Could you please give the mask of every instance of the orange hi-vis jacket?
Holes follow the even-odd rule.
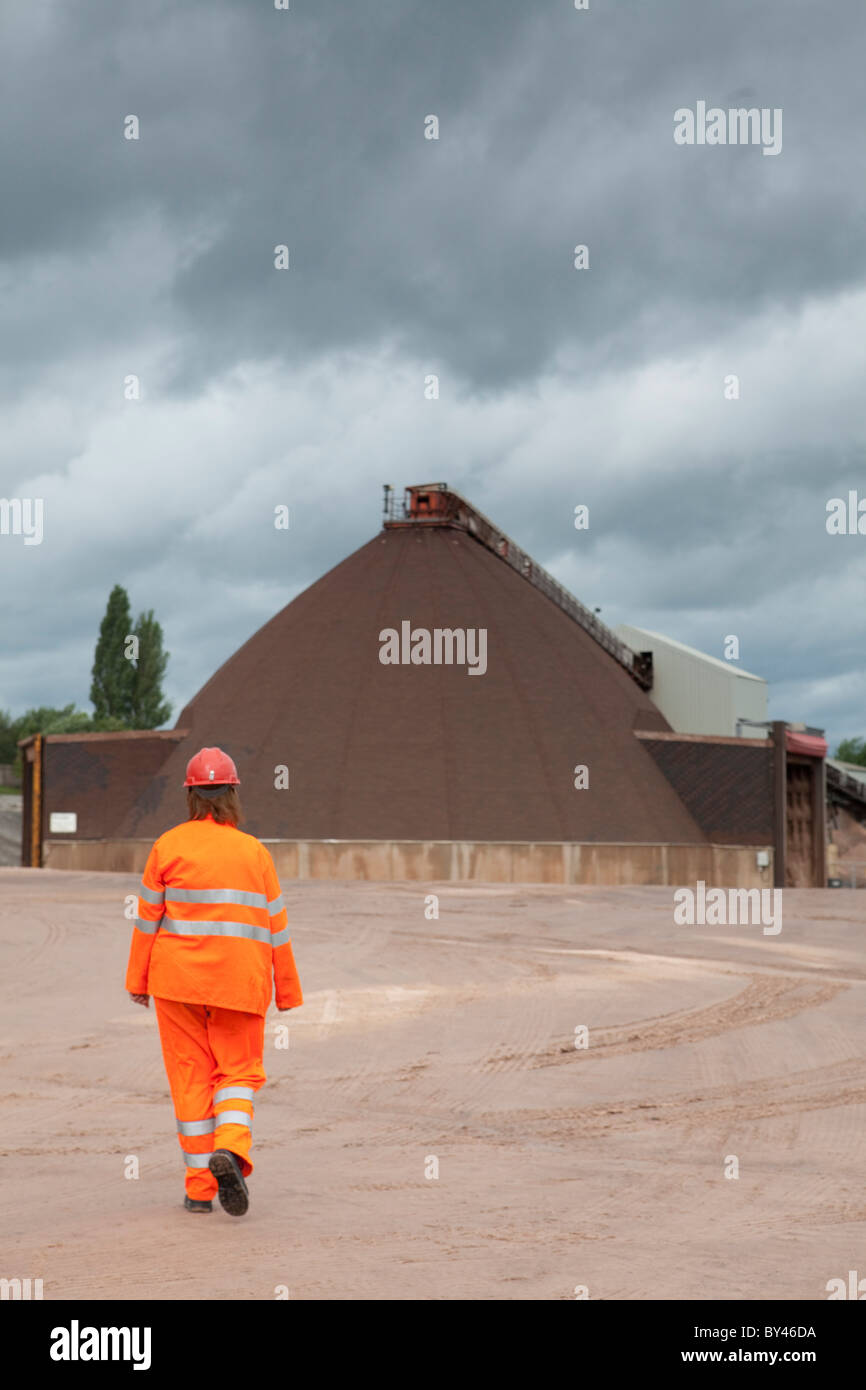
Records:
[[[144,869],[126,979],[127,992],[265,1015],[271,1001],[273,972],[277,1007],[293,1007],[303,1003],[279,881],[270,853],[256,838],[209,816],[202,820],[191,820],[170,829],[155,842]]]

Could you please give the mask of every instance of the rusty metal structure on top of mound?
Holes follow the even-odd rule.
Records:
[[[571,617],[625,668],[642,689],[649,691],[653,685],[652,652],[635,652],[624,643],[584,605],[488,518],[445,482],[406,486],[402,503],[398,499],[392,486],[384,484],[384,524],[387,529],[409,526],[444,526],[463,530],[495,554]]]

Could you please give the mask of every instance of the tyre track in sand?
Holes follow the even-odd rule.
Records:
[[[609,1131],[638,1130],[653,1122],[669,1125],[700,1124],[703,1132],[733,1127],[740,1132],[747,1125],[779,1117],[866,1103],[866,1061],[860,1057],[828,1066],[804,1070],[785,1077],[773,1076],[747,1082],[727,1083],[690,1092],[683,1092],[658,1100],[636,1100],[613,1104],[601,1102],[587,1106],[510,1112],[509,1123],[518,1126],[521,1133],[537,1138],[567,1138],[576,1133],[582,1138],[601,1135]],[[510,1144],[513,1136],[503,1134],[499,1142]]]
[[[732,998],[707,1006],[606,1028],[590,1029],[590,1045],[584,1049],[575,1049],[573,1041],[556,1043],[530,1061],[532,1067],[560,1065],[575,1059],[585,1062],[631,1053],[672,1048],[718,1036],[727,1032],[782,1020],[826,1003],[849,986],[841,982],[819,981],[798,977],[752,974],[746,987]],[[501,1058],[495,1057],[489,1061],[492,1067],[501,1066]]]

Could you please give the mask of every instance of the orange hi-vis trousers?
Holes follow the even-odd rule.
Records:
[[[217,1182],[207,1166],[210,1154],[220,1147],[235,1153],[245,1178],[254,1170],[250,1155],[254,1092],[266,1082],[263,1064],[264,1015],[154,997],[165,1066],[173,1100],[180,1143],[186,1166],[185,1192],[194,1200],[211,1200],[217,1193]]]

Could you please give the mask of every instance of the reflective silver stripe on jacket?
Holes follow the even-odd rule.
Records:
[[[252,1115],[243,1111],[228,1110],[219,1113],[215,1118],[215,1123],[217,1127],[226,1124],[236,1124],[244,1126],[251,1129]]]
[[[161,918],[153,921],[136,917],[135,922],[136,927],[142,932],[149,935],[156,933],[164,919]]]
[[[277,932],[272,934],[271,941],[272,947],[275,948],[288,943],[290,939],[290,928],[287,926]]]
[[[209,935],[239,937],[262,942],[266,944],[271,944],[271,932],[269,928],[251,924],[231,921],[210,921],[199,919],[185,920],[166,917],[161,920],[164,930],[175,934],[201,936]]]
[[[161,906],[164,901],[164,890],[157,890],[151,889],[142,883],[139,889],[139,896],[152,905]]]
[[[224,1100],[243,1099],[251,1101],[254,1099],[255,1093],[253,1088],[238,1086],[229,1086],[218,1089],[214,1094],[214,1104]]]
[[[186,1166],[196,1168],[207,1168],[209,1164],[209,1160],[212,1155],[211,1153],[195,1154],[184,1152],[184,1158]]]
[[[268,906],[265,894],[233,889],[183,889],[170,887],[165,890],[165,902],[194,902],[219,904],[228,903],[260,908],[264,908]]]
[[[199,1136],[213,1132],[215,1125],[215,1119],[212,1117],[207,1119],[196,1121],[186,1121],[176,1120],[178,1133],[188,1136]]]
[[[281,893],[277,898],[267,903],[267,909],[270,916],[274,916],[284,909],[284,903],[283,896]]]

